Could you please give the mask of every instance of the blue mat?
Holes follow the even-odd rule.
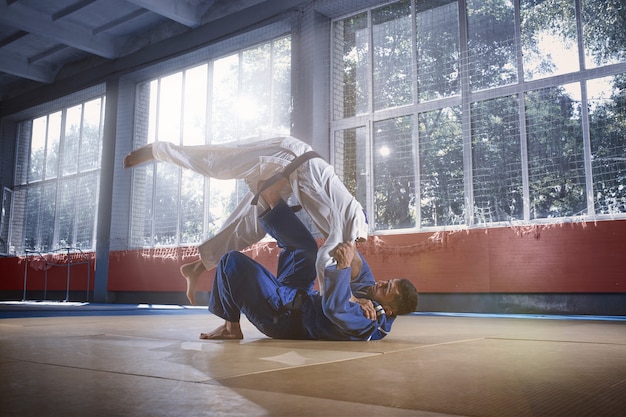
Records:
[[[112,316],[135,315],[173,315],[208,314],[208,306],[196,306],[149,304],[111,304],[80,302],[46,301],[0,301],[0,319],[13,318],[57,317],[74,316]],[[467,313],[441,312],[414,312],[409,316],[441,316],[458,317],[536,319],[551,320],[582,320],[605,321],[626,321],[626,316],[569,315],[512,314]]]
[[[13,318],[50,317],[81,316],[111,316],[134,315],[170,315],[193,314],[207,314],[208,310],[206,306],[192,306],[170,305],[146,304],[109,304],[82,302],[41,301],[2,301],[0,304],[0,319]]]
[[[463,317],[488,318],[499,318],[534,319],[557,320],[588,320],[599,321],[626,321],[626,316],[610,316],[588,315],[567,315],[517,314],[504,314],[482,313],[459,313],[437,312],[416,312],[410,314],[416,316],[440,316]]]

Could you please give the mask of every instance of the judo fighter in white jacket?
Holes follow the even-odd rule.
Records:
[[[333,167],[312,151],[309,145],[295,138],[287,136],[267,139],[253,139],[216,145],[180,146],[165,142],[156,142],[131,152],[124,160],[124,167],[130,168],[152,160],[168,162],[215,179],[244,179],[250,190],[214,237],[199,245],[200,262],[183,266],[181,271],[188,281],[187,297],[195,304],[195,289],[199,274],[216,266],[222,255],[232,250],[241,250],[261,240],[267,234],[258,222],[258,217],[268,206],[256,196],[264,183],[272,183],[284,173],[292,193],[326,239],[318,252],[316,267],[321,293],[323,289],[322,277],[324,269],[333,263],[331,252],[338,244],[366,239],[368,232],[367,220],[363,208],[335,174]]]

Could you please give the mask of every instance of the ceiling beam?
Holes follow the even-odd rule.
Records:
[[[7,37],[0,40],[0,47],[2,47],[14,42],[28,35],[28,32],[22,31],[18,31],[13,34]]]
[[[162,0],[126,0],[129,2],[172,20],[191,28],[198,27],[201,23],[203,14],[214,2],[214,0],[199,1],[185,0],[180,1]]]
[[[0,51],[0,72],[4,72],[15,76],[49,84],[53,82],[55,79],[58,69],[46,65],[33,63],[29,63],[27,59],[23,58],[17,57],[15,55]]]
[[[52,21],[56,21],[72,14],[78,11],[95,2],[97,0],[83,0],[79,2],[64,8],[51,15]]]
[[[14,28],[35,34],[54,41],[60,43],[106,58],[116,58],[119,54],[119,47],[113,38],[100,34],[94,35],[89,28],[66,21],[59,23],[52,22],[49,16],[37,10],[19,3],[14,3],[8,6],[6,2],[0,1],[0,22]]]
[[[62,78],[49,85],[43,85],[25,92],[15,97],[0,101],[0,118],[9,116],[42,103],[106,81],[159,62],[163,60],[173,58],[198,48],[206,46],[233,35],[252,28],[306,4],[307,0],[283,0],[264,2],[205,24],[194,30],[185,32],[179,35],[148,46],[131,54],[112,61],[108,61],[77,74],[69,78]]]
[[[149,13],[149,11],[145,9],[138,9],[121,17],[120,17],[94,29],[92,31],[93,34],[97,34],[127,22],[136,18],[144,14]]]
[[[35,55],[28,58],[28,64],[32,64],[38,61],[46,58],[57,53],[62,51],[68,48],[66,45],[59,44],[47,50],[41,52]]]

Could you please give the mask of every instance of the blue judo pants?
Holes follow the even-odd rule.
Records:
[[[285,306],[291,302],[299,290],[312,294],[316,275],[317,243],[306,227],[286,204],[281,201],[276,207],[262,214],[259,218],[261,224],[270,236],[275,238],[281,250],[279,258],[276,276],[256,261],[237,251],[229,251],[219,261],[209,300],[209,311],[227,321],[239,322],[241,313],[265,335],[275,338],[302,338],[302,323],[298,316],[286,311]]]

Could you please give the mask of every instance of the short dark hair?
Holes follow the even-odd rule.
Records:
[[[418,298],[418,293],[416,288],[407,278],[403,278],[398,281],[399,296],[395,301],[394,306],[391,306],[394,316],[408,314],[417,310]]]

